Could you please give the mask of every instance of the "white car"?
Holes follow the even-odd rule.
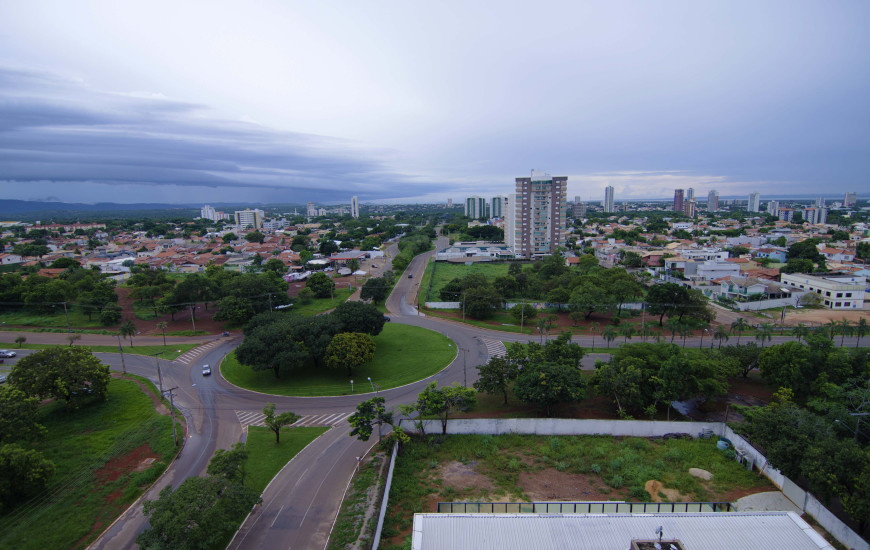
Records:
[[[207,364],[202,366],[202,372],[203,376],[207,376],[211,374],[211,370],[210,365]]]
[[[16,356],[16,352],[9,350],[0,350],[0,357],[9,358],[14,357]]]

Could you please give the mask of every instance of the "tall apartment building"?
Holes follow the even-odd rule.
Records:
[[[856,205],[857,199],[857,193],[853,192],[846,192],[844,196],[843,207],[851,207]]]
[[[675,189],[674,195],[673,206],[672,211],[683,213],[684,201],[684,189]]]
[[[487,206],[486,199],[478,196],[473,196],[465,198],[465,216],[473,219],[477,219],[486,216]]]
[[[696,201],[693,197],[692,199],[684,201],[683,206],[683,214],[688,217],[692,218],[696,217],[697,213],[697,205]]]
[[[693,188],[689,188],[686,190],[685,199],[687,201],[689,201],[695,198],[695,191]]]
[[[448,208],[452,208],[453,206],[453,200],[452,198],[448,198],[447,201],[447,206]]]
[[[511,247],[517,257],[531,257],[552,254],[558,246],[564,245],[566,239],[567,177],[552,177],[544,172],[533,171],[531,177],[515,179],[516,193],[509,197],[508,215],[506,219],[506,244]]]
[[[824,208],[825,206],[825,202],[824,197],[818,197],[816,200],[816,207],[819,208]]]
[[[203,219],[207,219],[213,221],[217,221],[217,213],[214,208],[209,205],[204,205],[201,209],[201,213],[200,217]]]
[[[264,211],[257,209],[246,209],[242,211],[235,211],[234,216],[234,220],[236,225],[242,228],[251,227],[249,228],[258,229],[262,228],[263,218],[264,220]]]
[[[317,210],[313,202],[308,202],[306,206],[307,214],[306,212],[307,217],[316,217],[317,215]]]
[[[491,200],[490,217],[497,218],[503,218],[506,214],[508,202],[509,202],[508,197],[504,196],[494,196]]]
[[[350,213],[353,218],[359,218],[359,202],[357,196],[352,196],[351,198]]]
[[[779,220],[784,221],[792,222],[794,218],[794,209],[790,208],[779,207],[776,214]]]
[[[717,190],[712,190],[708,192],[707,211],[713,212],[717,211],[719,207],[719,194]]]
[[[747,211],[752,212],[760,212],[760,193],[756,192],[753,192],[749,194],[748,200]]]
[[[608,213],[615,212],[614,203],[614,190],[613,186],[608,185],[605,189],[605,197],[603,206],[604,212]]]
[[[803,220],[811,224],[822,224],[826,223],[827,209],[825,208],[811,207],[807,207],[803,209]]]
[[[768,214],[774,216],[778,216],[779,206],[779,202],[775,200],[772,200],[768,202],[767,208]]]
[[[575,200],[573,206],[573,210],[572,214],[575,219],[584,218],[586,215],[587,209],[586,204],[582,201],[580,196],[575,196]]]

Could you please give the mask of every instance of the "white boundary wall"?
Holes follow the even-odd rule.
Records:
[[[687,433],[697,438],[704,430],[711,430],[713,434],[727,438],[740,450],[794,503],[813,518],[844,546],[856,550],[870,550],[870,544],[828,510],[812,495],[803,490],[777,470],[767,466],[767,459],[761,453],[724,423],[716,422],[638,421],[531,418],[516,419],[456,419],[447,421],[447,434],[508,434],[512,433],[535,435],[601,435],[647,437],[655,437],[673,433]],[[426,420],[425,425],[426,434],[440,434],[442,430],[440,420]],[[384,495],[384,505],[388,498],[389,484]]]

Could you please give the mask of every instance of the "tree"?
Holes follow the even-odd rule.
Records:
[[[347,367],[348,377],[352,376],[353,369],[362,366],[373,359],[376,348],[374,341],[368,334],[355,332],[345,332],[334,335],[326,351],[326,364],[331,368]]]
[[[70,348],[74,343],[82,338],[81,334],[68,334],[66,337],[69,343]]]
[[[644,371],[644,363],[637,358],[628,358],[622,361],[598,362],[591,382],[600,394],[610,396],[617,406],[618,413],[621,418],[628,417],[628,410],[639,410],[648,405],[644,395],[644,387],[650,386],[649,377]]]
[[[54,464],[43,457],[41,453],[35,450],[23,448],[17,444],[5,444],[0,447],[0,512],[7,512],[18,504],[27,500],[42,491],[48,484],[55,471]]]
[[[218,321],[226,321],[232,324],[237,325],[243,324],[252,318],[256,313],[251,300],[235,296],[226,296],[218,301],[217,306],[218,311],[213,318]]]
[[[303,304],[309,304],[313,300],[315,296],[313,291],[309,287],[305,287],[301,289],[297,295],[298,300]]]
[[[360,267],[360,261],[355,258],[351,258],[347,260],[346,265],[349,270],[353,273],[357,271]]]
[[[383,397],[374,397],[362,402],[357,405],[357,411],[348,417],[348,421],[353,428],[349,435],[355,436],[362,441],[368,441],[373,432],[373,425],[379,425],[379,433],[382,425],[385,424],[393,425],[393,411],[387,412],[384,406],[385,400]]]
[[[117,324],[121,321],[122,315],[122,308],[117,304],[110,303],[104,307],[100,314],[100,323],[105,326]]]
[[[516,323],[524,323],[529,320],[534,319],[537,315],[537,310],[530,304],[517,304],[510,309],[510,314]]]
[[[647,309],[651,314],[660,316],[659,322],[659,326],[663,326],[663,319],[665,315],[670,316],[678,312],[679,307],[687,302],[688,298],[688,291],[683,287],[674,283],[664,283],[659,285],[655,285],[647,292]]]
[[[245,337],[242,343],[235,351],[238,361],[249,366],[254,370],[272,370],[276,379],[280,377],[280,371],[281,367],[291,370],[303,365],[310,354],[304,345],[292,337],[293,329],[289,321],[282,319],[278,322],[270,323],[256,324],[245,329]]]
[[[245,240],[251,243],[258,243],[262,244],[265,240],[265,236],[257,230],[255,230],[250,232],[245,235]]]
[[[390,288],[389,282],[384,277],[375,277],[367,280],[362,287],[360,297],[363,300],[372,300],[372,302],[377,303],[384,301],[388,296]]]
[[[585,396],[586,383],[579,370],[567,366],[545,363],[521,372],[518,376],[514,385],[514,393],[520,401],[536,404],[545,408],[547,418],[551,415],[551,406],[557,403],[582,400]]]
[[[37,422],[37,417],[39,405],[39,399],[35,397],[28,397],[23,391],[11,386],[5,385],[0,387],[0,444],[14,441],[39,439],[45,435],[46,429]]]
[[[326,239],[321,241],[319,245],[319,253],[325,256],[329,256],[338,252],[339,252],[339,248],[332,239]]]
[[[222,477],[234,483],[243,484],[246,475],[245,466],[249,454],[244,443],[238,442],[233,445],[231,449],[217,449],[210,461],[207,468],[207,475]]]
[[[335,285],[334,281],[324,273],[319,272],[310,276],[306,284],[306,288],[310,288],[314,293],[317,298],[327,298],[332,295]]]
[[[803,323],[798,323],[792,330],[792,335],[796,337],[800,342],[804,339],[809,335],[810,331]]]
[[[859,347],[860,342],[863,337],[868,333],[868,323],[866,318],[862,317],[859,321],[855,328],[855,332],[857,337],[856,342],[856,348]],[[16,342],[18,341],[16,338]]]
[[[133,337],[137,332],[137,328],[132,320],[128,320],[119,327],[119,332],[122,337],[128,337],[130,340],[130,347],[133,348]]]
[[[741,317],[735,321],[731,323],[730,328],[732,333],[737,332],[738,337],[737,340],[737,344],[739,347],[740,338],[743,331],[749,328],[749,324]]]
[[[635,328],[631,324],[626,324],[619,328],[620,334],[622,334],[624,338],[624,344],[626,344],[633,336],[636,332]]]
[[[467,388],[456,384],[439,388],[437,386],[437,382],[430,382],[418,396],[418,408],[425,415],[433,415],[438,417],[442,426],[442,434],[446,434],[447,422],[450,414],[470,408],[476,401],[476,391],[472,388]]]
[[[341,302],[329,316],[339,320],[341,327],[341,332],[353,332],[364,333],[368,335],[375,336],[381,333],[386,321],[383,314],[378,310],[376,306],[356,301]]]
[[[273,272],[280,276],[287,273],[287,268],[284,263],[280,260],[276,258],[271,258],[265,262],[263,266],[263,270]]]
[[[18,347],[20,349],[22,345],[26,342],[27,338],[23,335],[19,335],[14,340]]]
[[[461,297],[464,311],[467,315],[480,319],[485,319],[490,317],[496,309],[501,307],[503,299],[493,287],[487,285],[485,286],[478,286],[466,289]]]
[[[612,341],[617,337],[618,333],[614,327],[609,326],[603,330],[602,336],[607,343],[607,347],[609,348]]]
[[[136,543],[142,548],[161,550],[214,548],[228,540],[246,514],[261,500],[256,491],[221,476],[189,477],[174,492],[171,486],[164,487],[156,501],[143,501],[143,512],[148,518],[149,528],[136,537]]]
[[[844,318],[838,324],[838,328],[841,335],[841,347],[843,347],[845,338],[848,334],[849,337],[855,331],[848,319]]]
[[[762,348],[758,347],[754,342],[743,346],[727,346],[723,352],[726,357],[730,357],[736,360],[738,369],[743,378],[748,378],[749,373],[759,367],[759,361]]]
[[[547,317],[538,319],[536,323],[536,326],[541,338],[541,343],[543,343],[545,336],[549,336],[549,333],[554,323],[556,316],[552,315]]]
[[[583,312],[585,319],[589,319],[594,312],[603,312],[612,309],[612,298],[605,289],[602,281],[598,278],[586,277],[581,284],[576,287],[572,292],[570,298],[569,305],[572,311]]]
[[[69,406],[76,407],[90,394],[104,400],[107,396],[108,384],[110,379],[109,368],[98,360],[88,349],[81,347],[64,348],[60,347],[51,347],[34,353],[22,358],[13,366],[8,378],[10,383],[30,397],[51,397],[66,401]]]
[[[770,323],[764,323],[760,325],[760,326],[758,331],[755,336],[756,340],[761,341],[761,347],[763,350],[765,340],[771,341],[772,337],[773,327]]]
[[[238,239],[237,235],[231,232],[227,233],[222,236],[222,241],[227,244],[228,244]]]
[[[517,366],[514,362],[509,361],[502,357],[491,357],[488,362],[477,367],[479,375],[478,379],[473,385],[478,392],[485,392],[491,394],[502,393],[505,406],[508,401],[508,391],[511,385],[519,373]]]
[[[295,423],[301,416],[289,411],[275,416],[275,403],[267,403],[263,410],[265,417],[263,421],[266,426],[275,433],[276,439],[276,445],[280,443],[280,432],[282,427]]]

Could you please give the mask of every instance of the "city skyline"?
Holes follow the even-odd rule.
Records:
[[[512,2],[493,8],[455,3],[427,7],[424,19],[419,7],[397,3],[373,8],[343,2],[340,8],[270,1],[243,9],[194,1],[181,7],[163,0],[140,6],[92,0],[82,6],[38,1],[0,5],[0,185],[5,199],[128,203],[335,202],[335,196],[358,196],[361,202],[445,202],[450,197],[502,195],[517,175],[541,165],[569,177],[568,195],[601,202],[609,184],[620,201],[665,198],[676,188],[695,189],[698,197],[716,188],[723,198],[763,190],[764,198],[827,188],[838,194],[864,189],[870,162],[868,137],[870,77],[863,70],[870,40],[860,23],[870,14],[870,6],[852,2],[832,11],[818,4],[778,2],[648,6],[545,2],[530,10]],[[561,38],[552,44],[537,39],[531,30],[543,26]]]

